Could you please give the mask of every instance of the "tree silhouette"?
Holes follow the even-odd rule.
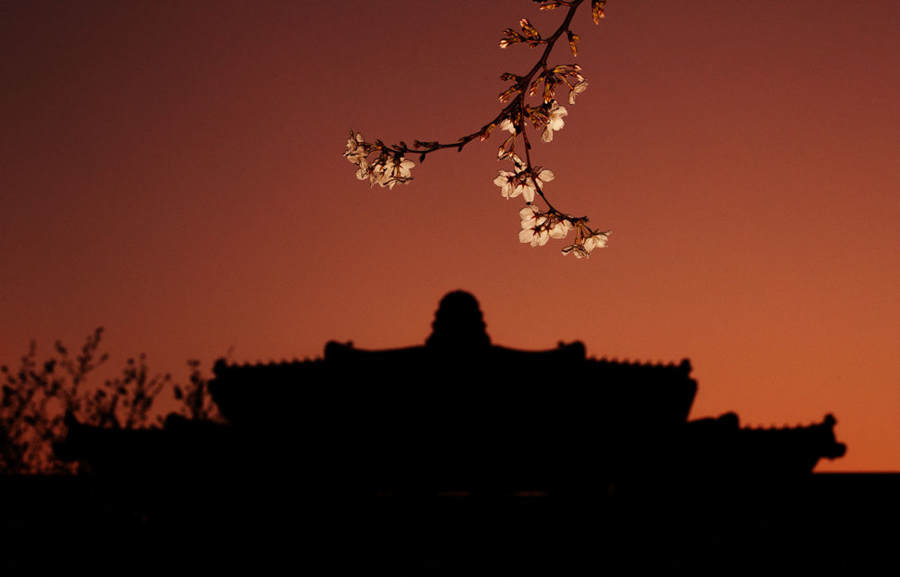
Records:
[[[171,388],[175,398],[182,406],[179,412],[192,419],[211,419],[218,414],[206,390],[207,382],[196,359],[188,361],[189,371],[188,384],[183,387],[174,383],[170,374],[152,374],[148,369],[146,355],[128,359],[120,374],[93,386],[88,382],[89,375],[108,360],[108,355],[99,350],[104,328],[98,327],[86,339],[80,350],[74,354],[60,341],[55,342],[52,354],[44,361],[38,361],[36,342],[32,341],[17,370],[4,366],[0,367],[3,383],[0,392],[0,475],[70,473],[78,471],[78,464],[63,462],[54,456],[51,445],[66,434],[66,417],[91,426],[118,429],[132,429],[163,424],[163,417],[153,411],[156,402],[164,391]]]

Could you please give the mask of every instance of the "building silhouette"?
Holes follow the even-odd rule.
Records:
[[[734,553],[761,549],[752,565],[776,558],[806,563],[806,553],[793,558],[788,551],[813,551],[826,538],[805,524],[820,519],[827,493],[811,473],[819,461],[841,457],[847,448],[835,439],[833,415],[809,426],[763,429],[742,427],[736,413],[692,420],[689,415],[697,390],[690,362],[654,364],[590,358],[581,342],[562,343],[550,350],[525,351],[492,344],[475,296],[455,290],[442,298],[429,335],[422,345],[386,350],[363,350],[350,343],[328,342],[320,359],[262,364],[216,362],[209,390],[226,422],[193,421],[170,415],[163,428],[138,431],[99,429],[70,422],[68,438],[57,446],[59,456],[82,462],[120,504],[142,511],[160,531],[182,531],[201,523],[203,534],[216,543],[228,543],[248,527],[274,527],[289,518],[321,536],[307,549],[337,555],[365,552],[361,567],[415,565],[470,567],[475,558],[503,551],[504,567],[557,567],[559,549],[582,545],[586,553],[602,545],[611,567],[629,567],[636,557],[651,568],[715,566]],[[774,519],[788,520],[808,531],[785,550],[770,547],[762,537]],[[154,497],[137,504],[128,496],[136,485],[152,486]],[[713,539],[712,553],[698,556],[696,539]],[[274,531],[268,538],[276,541],[286,534]]]
[[[217,361],[210,390],[223,415],[235,428],[280,438],[319,439],[325,462],[332,453],[336,469],[347,456],[365,472],[354,476],[365,492],[518,491],[581,492],[669,467],[680,471],[680,476],[809,474],[821,458],[840,458],[846,448],[834,438],[835,417],[829,415],[820,423],[803,427],[759,430],[740,427],[737,415],[731,412],[716,419],[688,420],[697,389],[688,359],[676,364],[648,364],[589,358],[582,343],[561,343],[551,350],[525,351],[492,344],[475,296],[458,290],[442,298],[426,344],[389,350],[362,350],[349,343],[328,342],[322,359],[267,364],[233,365]]]

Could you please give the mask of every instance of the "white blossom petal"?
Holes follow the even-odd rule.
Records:
[[[553,224],[549,232],[550,237],[556,239],[560,239],[565,237],[568,233],[568,231],[572,228],[568,220],[560,220]]]
[[[585,250],[589,253],[596,248],[603,248],[607,246],[609,231],[602,233],[598,233],[588,237],[584,241],[583,245]]]
[[[575,101],[575,97],[585,91],[588,85],[588,81],[582,81],[572,87],[570,91],[568,100],[570,105],[574,105]]]
[[[540,231],[535,231],[531,240],[531,246],[542,246],[546,245],[549,239],[549,232],[546,230],[542,230]]]
[[[512,177],[513,173],[506,171],[499,171],[498,175],[493,181],[494,184],[501,187],[504,187],[508,185],[510,181],[510,177]]]

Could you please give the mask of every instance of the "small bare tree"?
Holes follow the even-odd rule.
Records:
[[[183,403],[184,414],[190,419],[201,420],[216,420],[220,419],[217,406],[213,402],[207,388],[208,380],[202,373],[199,360],[193,359],[187,362],[189,369],[189,383],[184,387],[174,385],[174,397]]]
[[[207,380],[202,374],[199,361],[189,360],[189,383],[184,387],[174,384],[170,374],[150,374],[144,354],[128,359],[120,375],[104,381],[97,386],[88,386],[87,379],[89,374],[108,360],[108,355],[98,351],[104,328],[98,327],[86,340],[80,351],[73,355],[60,341],[56,341],[52,356],[43,362],[37,361],[37,345],[33,340],[16,371],[4,366],[0,367],[0,378],[3,382],[0,392],[0,474],[72,473],[76,471],[77,464],[63,462],[55,458],[51,445],[66,434],[65,416],[69,415],[82,423],[98,427],[131,429],[163,424],[163,417],[153,411],[155,402],[166,388],[172,388],[175,398],[183,404],[182,413],[193,419],[216,419],[217,411],[207,391]]]

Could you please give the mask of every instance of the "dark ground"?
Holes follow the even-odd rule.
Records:
[[[364,569],[385,568],[396,574],[422,571],[460,573],[478,569],[532,573],[575,569],[601,573],[637,569],[850,571],[896,565],[900,532],[900,474],[819,474],[789,482],[750,481],[740,486],[713,483],[688,489],[645,479],[627,488],[605,487],[593,494],[565,497],[448,497],[409,499],[388,496],[350,499],[314,494],[286,479],[275,484],[222,482],[214,487],[102,482],[91,478],[2,478],[2,566],[5,574],[82,570],[93,572],[153,572],[175,568],[217,571],[310,568],[323,562],[331,568]]]

